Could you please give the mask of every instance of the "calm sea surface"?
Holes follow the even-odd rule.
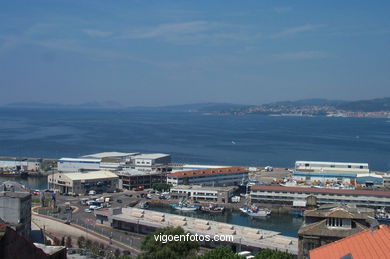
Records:
[[[0,108],[0,156],[21,156],[59,158],[64,156],[73,157],[102,151],[145,152],[162,152],[172,154],[173,162],[212,164],[293,167],[295,160],[368,162],[373,170],[390,170],[390,119],[385,119],[306,117],[268,117],[252,115],[244,116],[222,116],[187,113],[139,112],[113,111],[10,109]]]
[[[371,169],[385,171],[390,170],[390,119],[384,119],[284,117],[244,116],[219,116],[188,113],[138,112],[111,111],[12,109],[0,108],[0,156],[21,156],[54,158],[79,156],[92,153],[108,151],[136,152],[159,152],[170,153],[174,162],[210,164],[293,167],[296,160],[369,162]],[[196,212],[193,216],[240,225],[262,228],[281,232],[294,237],[303,220],[289,215],[273,215],[264,219],[252,219],[236,212],[227,212],[223,215],[209,215]],[[46,177],[25,179],[0,177],[0,180],[17,180],[33,189],[42,189],[47,187]],[[158,210],[171,210],[166,208],[152,208]]]

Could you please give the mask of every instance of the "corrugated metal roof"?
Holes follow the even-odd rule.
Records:
[[[354,234],[350,236],[315,249],[310,251],[310,259],[326,259],[341,258],[351,253],[351,257],[355,259],[367,259],[371,258],[376,259],[386,259],[390,257],[390,227],[386,225],[382,225]]]
[[[98,179],[113,178],[117,178],[119,177],[115,174],[109,171],[91,171],[93,172],[79,173],[64,173],[60,175],[63,175],[71,180],[91,180]]]

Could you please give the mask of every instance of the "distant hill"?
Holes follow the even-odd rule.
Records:
[[[167,106],[149,107],[129,107],[126,109],[131,110],[136,110],[155,111],[178,112],[193,112],[210,113],[228,111],[236,110],[237,109],[249,107],[250,106],[245,105],[225,103],[195,103],[193,104],[171,105]]]
[[[79,104],[68,104],[54,103],[32,102],[20,102],[10,103],[5,106],[7,107],[27,108],[46,109],[120,109],[124,107],[119,103],[111,101],[106,101],[108,102],[90,102]]]
[[[293,106],[297,107],[308,106],[322,106],[326,105],[331,106],[341,105],[342,104],[347,103],[347,101],[337,100],[332,100],[316,98],[312,98],[314,99],[306,99],[294,101],[284,101],[269,103],[262,105],[265,106],[269,106],[267,107],[276,106]]]
[[[381,98],[369,100],[365,100],[355,101],[345,103],[337,105],[336,108],[338,109],[357,112],[359,111],[364,112],[385,111],[390,111],[390,97],[385,97],[387,98]]]

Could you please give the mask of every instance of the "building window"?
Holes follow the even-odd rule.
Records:
[[[311,165],[307,163],[306,165],[305,163],[305,167],[309,167]]]
[[[330,227],[343,227],[343,220],[340,218],[328,218],[327,221],[327,225]]]
[[[352,168],[352,166],[350,165],[348,165],[348,168]]]
[[[363,169],[363,166],[360,166],[360,169]]]

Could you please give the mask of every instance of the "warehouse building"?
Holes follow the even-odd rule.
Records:
[[[99,158],[62,158],[58,160],[57,164],[57,168],[59,172],[78,172],[88,170],[98,170],[100,169],[100,165],[101,159]]]
[[[265,203],[275,203],[292,205],[295,200],[305,200],[309,197],[316,196],[316,202],[320,204],[331,203],[353,204],[362,206],[381,207],[390,207],[390,191],[372,190],[357,190],[339,189],[317,188],[290,187],[276,186],[258,186],[256,185],[251,187],[250,198],[252,202]]]
[[[166,171],[164,170],[158,170],[162,168],[162,169],[167,167],[167,165],[171,163],[171,155],[167,154],[159,153],[154,153],[150,154],[141,154],[137,155],[132,158],[132,169],[134,169],[144,171],[153,171],[151,170]]]
[[[337,162],[328,162],[306,161],[296,161],[295,166],[293,173],[293,178],[298,181],[305,181],[326,183],[327,182],[334,182],[346,184],[355,184],[356,178],[358,175],[365,174],[370,174],[369,165],[366,163],[359,163]]]
[[[211,186],[206,187],[193,185],[194,186],[182,185],[181,185],[170,188],[170,197],[174,199],[190,199],[194,201],[212,202],[223,203],[228,203],[233,196],[235,192],[238,188],[233,186],[231,187],[209,187]]]
[[[93,171],[81,173],[82,172],[72,173],[58,173],[48,176],[48,182],[51,189],[59,191],[60,193],[77,194],[83,194],[87,193],[91,190],[98,192],[96,193],[102,192],[113,191],[118,188],[118,183],[119,177],[115,174],[109,171]]]
[[[229,167],[225,168],[221,168],[198,170],[186,171],[182,171],[171,173],[167,175],[167,183],[174,186],[181,185],[200,185],[223,186],[232,186],[240,184],[244,180],[248,178],[248,170],[242,167]]]

